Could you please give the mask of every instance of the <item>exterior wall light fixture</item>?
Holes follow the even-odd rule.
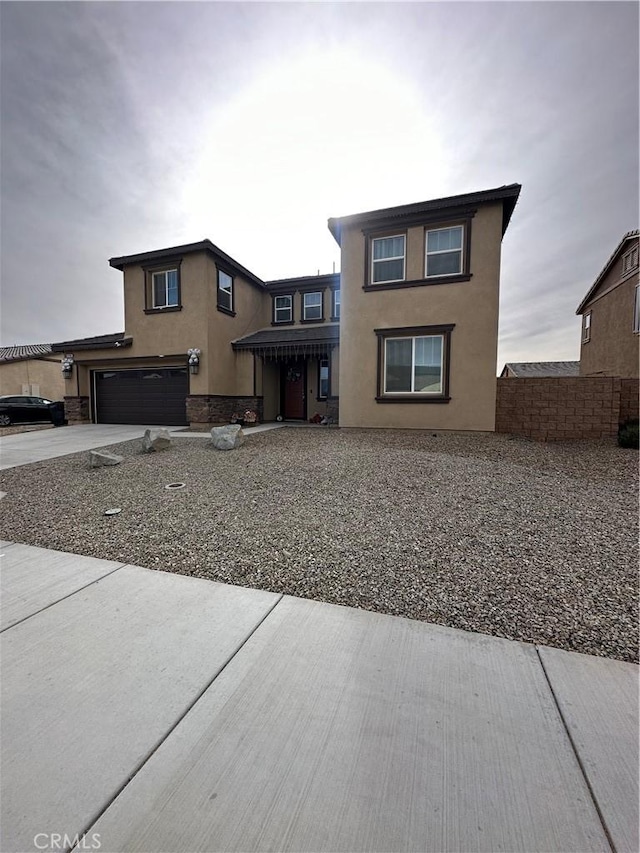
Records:
[[[200,348],[190,348],[187,353],[188,355],[188,359],[189,369],[191,374],[198,374],[199,370],[199,364],[201,352]]]
[[[65,354],[65,355],[61,363],[61,368],[63,376],[66,379],[71,377],[74,363],[74,358],[73,354]]]

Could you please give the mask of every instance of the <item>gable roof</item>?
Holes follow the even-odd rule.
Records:
[[[126,265],[152,263],[156,260],[160,262],[165,258],[170,258],[180,255],[184,255],[199,252],[205,252],[221,263],[228,266],[252,284],[263,290],[266,286],[264,282],[220,249],[207,238],[199,242],[139,253],[131,255],[109,258],[109,266],[122,271]]]
[[[55,343],[51,345],[53,352],[64,352],[68,350],[88,350],[131,346],[133,339],[131,336],[126,337],[124,332],[110,334]]]
[[[436,211],[498,201],[503,201],[503,213],[502,234],[504,235],[513,212],[521,190],[521,184],[512,184],[492,189],[436,199],[329,219],[328,224],[329,230],[340,245],[342,228],[351,225],[374,225],[378,223],[382,224],[394,220],[410,219]]]
[[[501,374],[501,378],[508,368],[514,373],[516,377],[529,378],[555,377],[566,376],[579,376],[580,361],[555,361],[552,362],[506,363]]]
[[[638,229],[629,231],[625,234],[610,257],[576,310],[577,315],[582,314],[584,309],[607,274],[615,262],[618,256],[627,242],[628,241],[638,237],[640,233]]]
[[[31,344],[29,345],[24,345],[4,347],[0,347],[0,362],[5,362],[23,360],[29,359],[52,353],[52,344]]]

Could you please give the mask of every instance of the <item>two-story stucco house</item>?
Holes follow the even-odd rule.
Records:
[[[342,273],[264,282],[209,241],[110,259],[110,265],[124,273],[125,331],[112,336],[59,343],[55,348],[66,356],[66,403],[69,420],[122,423],[187,424],[202,427],[230,420],[232,415],[253,408],[261,420],[306,420],[316,414],[329,416],[344,426],[492,430],[495,422],[497,332],[501,243],[521,189],[516,185],[328,220],[330,230],[341,247]]]
[[[640,374],[639,355],[640,323],[639,230],[634,230],[625,234],[575,312],[582,317],[580,364],[580,376],[613,376],[627,378],[638,378]]]

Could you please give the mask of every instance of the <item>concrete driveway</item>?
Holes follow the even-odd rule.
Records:
[[[80,850],[206,853],[289,851],[349,851],[422,853],[426,851],[554,851],[638,853],[638,666],[404,619],[17,544],[2,543],[2,776],[1,819],[3,851]]]
[[[7,436],[0,435],[0,470],[6,469],[83,451],[99,448],[142,437],[147,428],[163,428],[182,437],[209,439],[209,432],[185,432],[185,427],[155,427],[151,425],[127,425],[81,424],[68,427],[28,432]],[[246,435],[285,427],[284,423],[268,423],[242,429]]]
[[[0,470],[6,469],[109,445],[141,437],[149,426],[127,425],[85,424],[4,436],[0,433]],[[183,428],[179,427],[164,427],[172,433]]]

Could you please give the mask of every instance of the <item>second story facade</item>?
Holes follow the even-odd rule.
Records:
[[[340,363],[340,425],[468,430],[494,430],[499,286],[501,243],[521,189],[517,184],[486,191],[353,215],[330,221],[329,226],[342,251]]]

